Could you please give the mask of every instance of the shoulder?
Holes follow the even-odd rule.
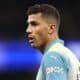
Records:
[[[61,65],[67,67],[68,69],[70,65],[69,58],[66,56],[65,56],[58,52],[54,51],[49,51],[51,52],[46,53],[43,58],[43,62],[46,66],[46,64],[57,65]]]
[[[69,64],[66,59],[66,58],[61,55],[61,54],[54,51],[50,52],[48,52],[48,53],[44,55],[43,59],[42,63],[43,61],[42,68],[44,71],[45,69],[47,73],[50,72],[65,72],[69,70]]]
[[[61,59],[64,61],[66,59],[68,59],[68,56],[65,56],[65,53],[64,56],[61,52],[57,51],[50,51],[46,53],[45,53],[43,57],[43,60],[52,59],[54,60]]]
[[[54,51],[50,51],[46,53],[45,53],[43,57],[43,60],[51,59],[55,60],[59,58],[61,58],[61,56],[59,52]]]

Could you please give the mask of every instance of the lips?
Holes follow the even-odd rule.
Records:
[[[33,43],[34,38],[32,37],[28,37],[29,42],[32,43]]]

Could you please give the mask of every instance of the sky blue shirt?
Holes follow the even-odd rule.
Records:
[[[46,47],[44,55],[40,66],[36,80],[70,80],[69,77],[69,76],[70,71],[69,71],[71,64],[70,66],[70,61],[68,57],[69,56],[62,55],[60,50],[60,46],[64,46],[64,41],[59,39],[56,40],[52,42]],[[65,52],[63,47],[61,47],[61,50]],[[52,50],[49,49],[52,48]],[[60,45],[57,45],[58,44]]]

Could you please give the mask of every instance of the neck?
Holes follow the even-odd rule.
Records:
[[[56,36],[57,37],[53,37],[49,38],[47,42],[38,49],[43,53],[44,53],[46,46],[47,46],[53,41],[58,39],[60,37]]]

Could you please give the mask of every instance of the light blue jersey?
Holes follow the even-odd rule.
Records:
[[[36,80],[77,80],[77,75],[79,66],[79,62],[72,52],[67,48],[64,46],[64,42],[63,41],[58,39],[59,40],[56,40],[52,42],[46,47],[44,56],[43,57],[39,70],[37,75]]]

